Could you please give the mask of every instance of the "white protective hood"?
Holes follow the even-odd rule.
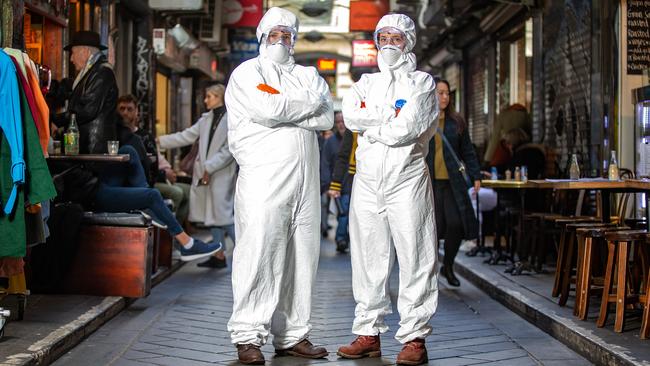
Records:
[[[262,42],[263,35],[268,35],[272,28],[279,26],[284,26],[292,29],[297,36],[299,25],[299,21],[295,14],[285,9],[277,7],[272,7],[263,16],[256,30],[256,36],[260,45],[259,51],[262,58],[267,58],[266,51],[267,46],[265,42]],[[284,64],[291,65],[295,63],[293,57],[289,57],[289,60]],[[293,56],[293,46],[289,51]]]
[[[416,42],[416,32],[414,22],[407,16],[403,14],[388,14],[381,18],[376,27],[375,32],[383,28],[388,27],[396,28],[404,33],[406,37],[406,43],[403,54],[398,62],[391,66],[388,65],[384,62],[382,57],[378,57],[378,66],[382,72],[387,72],[390,70],[403,69],[406,71],[413,71],[416,67],[416,56],[412,51]]]

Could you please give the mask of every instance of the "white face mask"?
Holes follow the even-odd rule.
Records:
[[[380,48],[380,53],[382,58],[387,65],[391,66],[395,64],[399,59],[402,55],[402,51],[399,47],[392,45],[387,45]]]
[[[290,50],[284,45],[280,42],[274,44],[266,46],[266,52],[268,57],[275,62],[281,64],[285,63],[289,60],[290,54]]]

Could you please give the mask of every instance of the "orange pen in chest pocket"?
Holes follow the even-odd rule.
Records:
[[[270,94],[280,94],[280,92],[274,88],[266,84],[258,84],[257,87],[257,89]]]

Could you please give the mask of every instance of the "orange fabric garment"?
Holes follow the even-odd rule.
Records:
[[[17,257],[0,257],[0,277],[10,277],[24,273],[24,265],[23,258]]]
[[[47,155],[47,148],[50,134],[49,119],[49,108],[42,93],[38,79],[30,65],[26,65],[27,73],[27,79],[34,95],[34,99],[37,107],[37,112],[39,115],[38,121],[35,117],[35,122],[37,125],[39,140],[41,146],[44,154]]]
[[[266,92],[272,94],[280,94],[280,92],[274,88],[266,84],[258,84],[257,89],[262,90],[260,91]]]

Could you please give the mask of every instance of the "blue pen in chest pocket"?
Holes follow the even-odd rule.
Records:
[[[395,117],[397,117],[398,116],[401,109],[406,103],[406,100],[402,99],[399,99],[395,101]]]

